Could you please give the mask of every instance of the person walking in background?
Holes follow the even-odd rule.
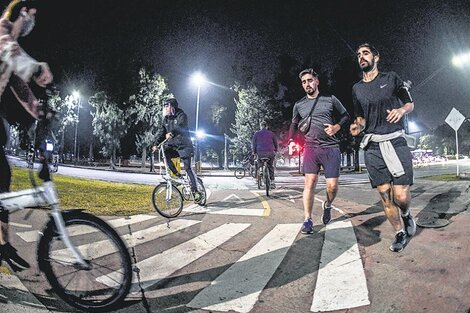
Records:
[[[262,158],[268,158],[269,160],[267,163],[268,168],[271,181],[271,187],[275,189],[275,184],[274,165],[275,155],[278,150],[278,143],[275,134],[270,130],[267,122],[263,120],[260,124],[260,130],[256,131],[252,139],[252,150],[253,154],[257,156],[258,161]],[[256,167],[255,176],[256,178],[259,166],[257,161],[255,165]]]
[[[372,187],[377,189],[380,195],[386,217],[391,224],[395,232],[395,237],[390,247],[390,251],[399,252],[403,250],[407,242],[407,237],[413,236],[417,228],[410,212],[410,187],[413,183],[412,155],[405,139],[403,117],[414,109],[414,104],[406,84],[393,72],[379,72],[377,65],[380,59],[380,55],[377,49],[366,42],[357,48],[357,61],[363,73],[363,78],[352,87],[355,120],[350,127],[351,135],[358,136],[361,132],[365,134],[360,146],[364,151],[365,162]]]
[[[326,200],[322,205],[323,209],[322,220],[323,224],[328,224],[331,218],[331,209],[332,203],[336,196],[338,189],[338,181],[340,169],[341,156],[337,137],[335,136],[340,129],[344,129],[348,125],[349,119],[349,115],[340,101],[334,96],[321,95],[318,87],[319,83],[318,75],[313,69],[309,68],[300,72],[299,76],[303,88],[306,93],[305,97],[295,103],[293,110],[292,122],[290,126],[289,135],[290,144],[294,144],[294,140],[298,133],[298,126],[300,121],[310,115],[311,119],[308,131],[304,134],[305,138],[303,169],[305,177],[303,196],[304,217],[305,219],[302,227],[301,232],[305,234],[309,234],[313,232],[312,212],[316,185],[318,181],[318,175],[321,167],[323,167],[326,181]]]

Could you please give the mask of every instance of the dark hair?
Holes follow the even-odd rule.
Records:
[[[267,121],[262,121],[261,120],[260,125],[262,128],[267,128],[268,126],[268,125]]]
[[[178,107],[178,103],[176,99],[177,98],[170,98],[162,100],[162,106],[170,105],[174,108],[177,109]]]
[[[359,45],[356,50],[356,52],[361,48],[367,48],[371,51],[374,56],[380,56],[380,55],[377,49],[372,45],[368,43],[364,43],[360,45]]]
[[[301,80],[302,76],[303,76],[307,74],[310,74],[315,77],[318,78],[319,76],[312,68],[308,68],[303,70],[299,73],[299,77]]]

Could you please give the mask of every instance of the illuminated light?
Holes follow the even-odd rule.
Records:
[[[191,79],[193,83],[194,84],[199,87],[200,86],[206,82],[206,78],[205,77],[202,73],[198,72],[197,72],[192,75]]]
[[[453,65],[457,67],[461,67],[465,65],[470,63],[470,53],[463,53],[465,54],[458,55],[453,57],[452,61]]]
[[[198,130],[196,133],[197,140],[198,139],[202,139],[206,137],[206,134],[204,130]]]

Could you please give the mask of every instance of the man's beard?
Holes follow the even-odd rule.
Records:
[[[366,73],[372,71],[374,69],[375,65],[375,61],[374,58],[370,64],[367,60],[363,60],[367,63],[367,66],[363,67],[362,70],[362,71]]]
[[[317,89],[318,88],[310,88],[309,91],[305,90],[307,94],[307,95],[312,96],[316,93]]]

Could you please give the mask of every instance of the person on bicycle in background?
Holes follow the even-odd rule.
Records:
[[[168,166],[172,173],[181,178],[181,176],[171,159],[173,158],[180,157],[182,161],[189,178],[195,202],[200,202],[201,196],[197,188],[196,176],[191,167],[191,158],[194,154],[193,146],[190,138],[188,126],[188,121],[186,113],[178,107],[178,101],[174,98],[170,98],[163,101],[163,127],[157,135],[157,145],[164,141],[166,139],[167,141],[164,148]],[[155,145],[152,150],[156,151],[157,147]]]
[[[16,98],[20,104],[32,116],[37,119],[40,114],[36,111],[38,103],[31,91],[28,84],[31,78],[35,81],[37,85],[44,87],[52,81],[52,75],[47,64],[38,62],[32,58],[22,50],[17,41],[18,37],[22,37],[28,35],[34,27],[35,23],[35,17],[37,10],[34,1],[12,1],[5,10],[0,19],[0,98],[8,87],[14,89]],[[4,147],[8,139],[8,124],[5,119],[9,115],[17,113],[12,111],[12,107],[3,103],[0,107],[0,193],[9,192],[11,181],[11,170],[6,157]],[[20,267],[29,268],[29,264],[22,258],[17,253],[16,249],[9,243],[8,231],[9,213],[0,209],[0,260],[5,260],[14,269]]]
[[[257,156],[258,161],[256,164],[256,177],[258,172],[259,164],[261,158],[268,158],[269,160],[267,163],[271,181],[271,187],[275,189],[274,178],[275,180],[274,171],[274,165],[275,155],[278,150],[278,143],[275,135],[271,130],[270,132],[268,124],[265,120],[260,123],[260,130],[256,131],[252,139],[252,149],[253,155]]]

